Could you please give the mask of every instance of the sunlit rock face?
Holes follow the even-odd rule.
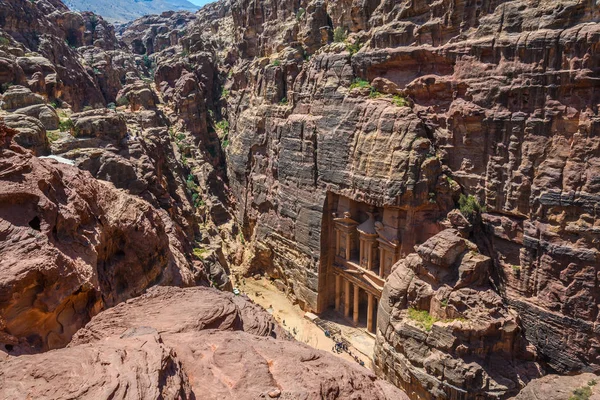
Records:
[[[304,309],[319,313],[335,307],[354,321],[368,320],[377,338],[375,357],[377,373],[417,398],[445,399],[508,398],[527,386],[525,393],[544,393],[544,374],[598,373],[598,303],[599,225],[597,211],[599,186],[598,91],[600,16],[596,5],[587,1],[418,1],[222,0],[194,14],[178,12],[143,18],[118,31],[92,13],[74,13],[55,0],[5,1],[0,4],[0,83],[2,116],[0,165],[0,264],[6,271],[0,310],[1,341],[12,354],[62,347],[92,316],[158,284],[186,286],[207,283],[229,289],[228,266],[233,264],[240,275],[266,274]],[[188,394],[193,386],[159,335],[148,338],[171,372],[172,381],[149,386],[154,392]],[[206,343],[236,347],[243,340],[214,334]],[[80,357],[112,357],[116,342],[101,354],[92,349]],[[345,398],[344,385],[330,389]],[[144,358],[135,338],[129,344]],[[368,298],[370,316],[361,310]]]
[[[337,198],[357,205],[356,223],[364,222],[367,208],[398,209],[398,221],[386,227],[398,236],[400,262],[434,235],[453,225],[451,210],[457,206],[459,194],[475,197],[484,211],[470,228],[456,226],[490,261],[487,282],[515,329],[501,347],[483,346],[482,354],[513,354],[504,358],[515,375],[474,383],[437,374],[437,396],[468,396],[471,383],[482,396],[509,396],[538,373],[597,370],[597,334],[594,329],[598,288],[595,277],[598,264],[597,200],[598,96],[595,86],[598,70],[598,9],[587,2],[425,2],[392,1],[348,2],[263,2],[259,8],[249,1],[223,2],[201,12],[181,44],[193,54],[201,49],[200,43],[214,43],[223,86],[212,99],[220,98],[220,116],[229,123],[226,157],[227,174],[235,202],[233,210],[251,252],[240,257],[250,274],[260,270],[285,283],[290,296],[306,309],[321,311],[334,306],[331,212],[341,211]],[[413,360],[410,367],[424,372],[422,378],[394,372],[404,367],[385,367],[386,375],[402,385],[433,390],[427,381],[438,373]],[[399,356],[389,332],[379,332],[379,361]],[[443,351],[469,365],[467,354],[451,348]],[[380,302],[380,313],[397,306]],[[415,305],[408,302],[397,310],[404,312]],[[486,370],[483,361],[473,368]]]

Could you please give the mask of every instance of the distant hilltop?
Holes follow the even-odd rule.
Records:
[[[108,21],[112,23],[125,23],[136,19],[142,16],[152,14],[159,14],[165,11],[171,10],[176,11],[185,10],[194,12],[201,8],[186,0],[65,0],[65,3],[70,9],[78,11],[91,11],[103,17]]]

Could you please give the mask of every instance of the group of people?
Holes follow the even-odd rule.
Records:
[[[352,357],[353,357],[355,361],[364,367],[365,365],[364,361],[363,361],[356,355],[352,353],[349,349],[347,345],[344,341],[339,341],[334,337],[332,337],[330,332],[327,329],[325,332],[326,337],[332,338],[334,340],[335,344],[332,348],[332,352],[339,354],[343,352],[349,353],[348,354]]]

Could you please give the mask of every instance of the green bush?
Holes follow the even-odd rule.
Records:
[[[197,258],[201,260],[205,259],[204,258],[204,254],[208,252],[208,250],[206,249],[194,248],[193,251],[193,255]]]
[[[375,88],[371,87],[370,90],[369,97],[374,99],[377,98],[381,97],[383,94],[377,91]]]
[[[122,96],[117,99],[117,105],[120,106],[127,106],[129,105],[129,101],[127,97],[126,96]]]
[[[463,194],[461,194],[459,200],[459,209],[461,212],[469,221],[473,222],[478,215],[485,211],[485,207],[482,207],[474,196],[470,195],[466,196]]]
[[[222,99],[226,99],[229,95],[230,94],[229,90],[228,90],[224,88],[223,88],[221,92],[221,97]]]
[[[198,191],[198,185],[196,184],[194,176],[191,174],[187,176],[186,184],[187,188],[193,193]]]
[[[281,64],[280,60],[277,59],[273,61],[272,64],[274,66],[280,66]]]
[[[93,110],[93,107],[88,105],[89,106],[85,106],[82,111],[85,112]]]
[[[417,310],[413,308],[408,308],[408,318],[414,321],[424,329],[427,331],[431,331],[433,324],[438,321],[435,317],[431,316],[430,312],[423,310]]]
[[[226,135],[228,134],[229,130],[229,122],[226,120],[221,120],[216,124],[216,128]]]
[[[3,83],[0,87],[0,93],[4,93],[10,89],[13,85],[13,83],[11,82],[5,82],[7,83]]]
[[[369,82],[360,78],[356,78],[352,84],[351,83],[350,89],[359,88],[371,88],[371,86]]]
[[[518,278],[520,278],[521,274],[521,269],[520,265],[512,265],[512,271],[514,275]]]
[[[192,200],[195,207],[196,208],[204,207],[205,203],[202,198],[201,198],[199,193],[194,193],[192,196]]]
[[[360,43],[356,42],[354,43],[345,45],[348,52],[352,55],[356,54],[362,47],[362,46]]]
[[[4,45],[5,46],[10,44],[10,40],[7,38],[3,36],[0,36],[0,45]]]
[[[341,27],[337,27],[334,31],[334,42],[339,43],[343,42],[346,40],[347,36],[345,31],[343,27],[339,26]]]
[[[573,391],[573,395],[569,397],[569,400],[589,400],[592,394],[592,390],[589,386],[585,386],[585,387],[578,388]]]
[[[180,54],[182,58],[188,57],[189,53],[187,50],[185,50],[180,53]]]
[[[148,55],[144,55],[142,59],[144,64],[147,69],[152,69],[153,63],[153,62],[149,57]]]
[[[307,11],[303,8],[300,8],[296,14],[296,20],[299,21],[302,19],[306,12]]]
[[[107,109],[114,110],[116,110],[116,106],[117,107],[115,103],[113,102],[107,104]]]
[[[409,102],[403,97],[399,95],[394,95],[392,101],[395,106],[400,107],[407,107],[409,106]]]
[[[74,125],[73,121],[69,118],[70,119],[67,119],[59,121],[59,130],[62,132],[70,131],[73,130],[74,126]]]
[[[53,143],[58,140],[60,136],[59,136],[58,132],[54,131],[47,131],[47,133],[46,135],[50,143]]]
[[[288,100],[287,97],[283,97],[280,102],[281,105],[286,105],[288,104]]]

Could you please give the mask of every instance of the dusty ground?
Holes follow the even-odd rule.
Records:
[[[325,336],[324,332],[316,325],[304,317],[305,313],[300,307],[291,303],[289,299],[268,280],[263,278],[256,280],[252,278],[245,278],[233,285],[265,309],[291,334],[299,341],[303,342],[314,348],[330,352],[346,360],[355,361],[349,354],[343,352],[339,354],[332,351],[335,344],[333,340]],[[369,345],[369,339],[365,333],[359,334],[359,330],[332,321],[337,326],[344,332],[344,337],[354,345],[356,340],[356,348],[350,347],[350,352],[357,355],[365,363],[365,367],[372,369],[372,362],[370,357],[360,352],[362,351],[372,355],[374,341]]]

